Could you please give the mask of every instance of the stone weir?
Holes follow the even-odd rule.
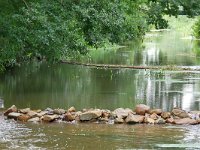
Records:
[[[143,104],[138,104],[133,111],[130,107],[125,109],[123,108],[118,108],[113,111],[108,110],[104,109],[84,109],[81,111],[77,111],[73,106],[67,110],[61,109],[54,109],[48,108],[44,110],[32,110],[29,108],[19,109],[14,105],[9,108],[4,112],[4,116],[5,116],[9,119],[13,119],[17,121],[26,122],[33,122],[35,123],[40,122],[44,122],[48,123],[53,122],[68,122],[72,123],[91,122],[99,123],[114,124],[120,124],[124,123],[129,124],[143,123],[150,124],[164,124],[168,123],[173,124],[192,124],[190,125],[200,124],[200,111],[193,111],[187,112],[179,108],[175,108],[170,112],[165,112],[160,109],[152,109],[148,106]]]

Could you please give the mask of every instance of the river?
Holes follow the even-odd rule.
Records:
[[[61,64],[50,65],[43,63],[30,63],[15,68],[6,72],[0,76],[0,96],[4,101],[0,105],[6,108],[14,104],[19,108],[29,107],[33,109],[43,109],[48,107],[55,108],[62,108],[66,109],[73,105],[78,110],[85,108],[98,108],[114,110],[119,107],[129,108],[133,109],[136,104],[143,103],[148,105],[152,108],[161,108],[165,111],[169,111],[174,107],[179,107],[185,110],[200,110],[200,71],[153,70],[113,69],[89,67],[75,65]],[[53,124],[43,124],[17,123],[10,120],[5,120],[3,116],[0,117],[0,149],[165,149],[200,149],[199,143],[200,137],[198,133],[200,129],[199,125],[192,126],[150,125],[116,125],[94,124],[71,124],[67,123]],[[144,66],[151,65],[155,66],[160,65],[179,65],[195,67],[200,65],[200,58],[196,52],[197,47],[192,39],[182,38],[182,35],[176,32],[168,31],[163,32],[151,32],[146,35],[145,41],[141,45],[136,43],[128,43],[126,47],[115,49],[96,50],[89,53],[90,57],[83,59],[83,62],[113,64],[138,65]]]

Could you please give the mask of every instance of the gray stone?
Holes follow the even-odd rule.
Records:
[[[140,123],[144,122],[144,119],[145,117],[141,115],[134,115],[130,113],[129,113],[126,119],[125,118],[126,123],[131,123],[129,124],[134,123]]]
[[[102,115],[102,111],[98,109],[94,110],[93,110],[86,112],[80,114],[80,120],[83,121],[87,121],[98,118],[99,117]]]
[[[157,124],[165,124],[166,122],[163,118],[159,117],[155,122]]]

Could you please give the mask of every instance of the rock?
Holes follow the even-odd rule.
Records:
[[[24,122],[27,122],[31,117],[29,115],[23,114],[19,116],[18,115],[17,120]]]
[[[142,104],[139,104],[138,106],[137,104],[135,110],[136,114],[141,115],[145,115],[145,113],[148,113],[150,109],[150,107],[146,105]]]
[[[30,119],[29,118],[28,122],[39,122],[40,120],[40,118],[39,117],[35,117]]]
[[[157,124],[165,124],[166,122],[163,118],[159,117],[155,122]]]
[[[46,107],[45,112],[46,110],[48,115],[53,115],[54,113],[53,109],[49,108],[47,108]]]
[[[167,118],[166,121],[166,123],[174,124],[175,123],[173,118]]]
[[[28,115],[32,118],[37,116],[37,113],[34,111],[30,111],[26,114]]]
[[[161,115],[162,111],[162,109],[151,109],[151,111],[150,109],[148,113],[150,114],[154,114],[154,113],[158,115]]]
[[[5,116],[9,116],[7,115],[12,112],[17,112],[17,107],[14,105],[11,106],[11,107],[7,109],[4,113]]]
[[[42,111],[36,114],[37,117],[41,117],[47,114],[49,112],[45,111]]]
[[[25,114],[27,114],[30,110],[30,108],[26,108],[24,109],[20,109],[19,112]]]
[[[105,118],[109,118],[111,115],[111,111],[109,110],[103,110],[102,113],[102,117]]]
[[[121,118],[115,118],[114,121],[115,124],[120,124],[124,123],[124,120]]]
[[[149,124],[154,124],[155,122],[155,120],[151,118],[145,118],[145,122]]]
[[[115,113],[118,118],[122,118],[123,119],[127,117],[129,113],[133,113],[134,112],[130,109],[128,109],[118,108],[114,110],[113,113]]]
[[[20,114],[22,113],[12,112],[8,114],[8,118],[11,119],[13,119],[17,120],[17,118],[21,115],[23,114]]]
[[[68,111],[69,112],[76,112],[75,106],[74,108],[73,106],[69,108]]]
[[[170,118],[171,114],[170,112],[162,112],[161,115],[162,118],[165,119]]]
[[[194,119],[188,118],[184,118],[180,119],[176,119],[174,120],[175,124],[181,125],[186,124],[192,124],[190,125],[198,124],[198,121]]]
[[[60,116],[56,115],[43,115],[45,116],[41,117],[42,121],[47,122],[51,122],[58,118]]]
[[[77,111],[75,114],[75,121],[80,121],[80,115],[83,113],[81,111]]]
[[[53,112],[54,114],[61,115],[65,113],[65,110],[63,109],[54,109]]]
[[[154,113],[150,115],[150,118],[156,120],[160,117],[155,113]]]
[[[126,119],[125,118],[126,123],[131,123],[129,124],[134,123],[142,123],[143,122],[145,117],[141,115],[134,115],[131,113],[129,113]]]
[[[94,110],[93,110],[86,112],[80,114],[80,120],[83,121],[89,121],[93,119],[95,119],[101,116],[102,115],[102,111],[98,109]]]
[[[178,108],[174,108],[172,111],[172,114],[181,118],[188,118],[189,117],[188,113],[183,110],[182,110]]]
[[[63,119],[66,121],[71,121],[75,120],[75,116],[73,115],[69,112],[68,112],[65,114],[64,115]]]

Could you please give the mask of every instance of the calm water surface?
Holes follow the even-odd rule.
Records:
[[[13,104],[20,108],[30,107],[34,109],[50,107],[55,108],[68,108],[72,106],[79,110],[85,108],[101,108],[113,110],[118,107],[125,107],[134,108],[135,104],[142,103],[146,104],[154,108],[161,108],[164,110],[170,110],[174,107],[180,107],[186,110],[200,110],[200,72],[196,71],[177,71],[149,70],[111,69],[103,69],[63,64],[52,65],[44,64],[37,64],[31,63],[11,70],[0,76],[0,97],[5,100],[0,102],[0,106],[8,107]],[[170,126],[166,125],[162,126],[152,125],[114,125],[84,124],[27,124],[17,123],[4,119],[1,115],[0,120],[0,149],[140,149],[178,149],[200,149],[198,132],[200,131],[200,126]],[[167,32],[163,33],[149,33],[141,47],[132,42],[128,47],[112,50],[91,51],[89,58],[83,61],[95,63],[138,65],[173,65],[196,66],[200,66],[200,59],[196,51],[198,48],[192,40],[181,39],[181,35],[175,32]]]

